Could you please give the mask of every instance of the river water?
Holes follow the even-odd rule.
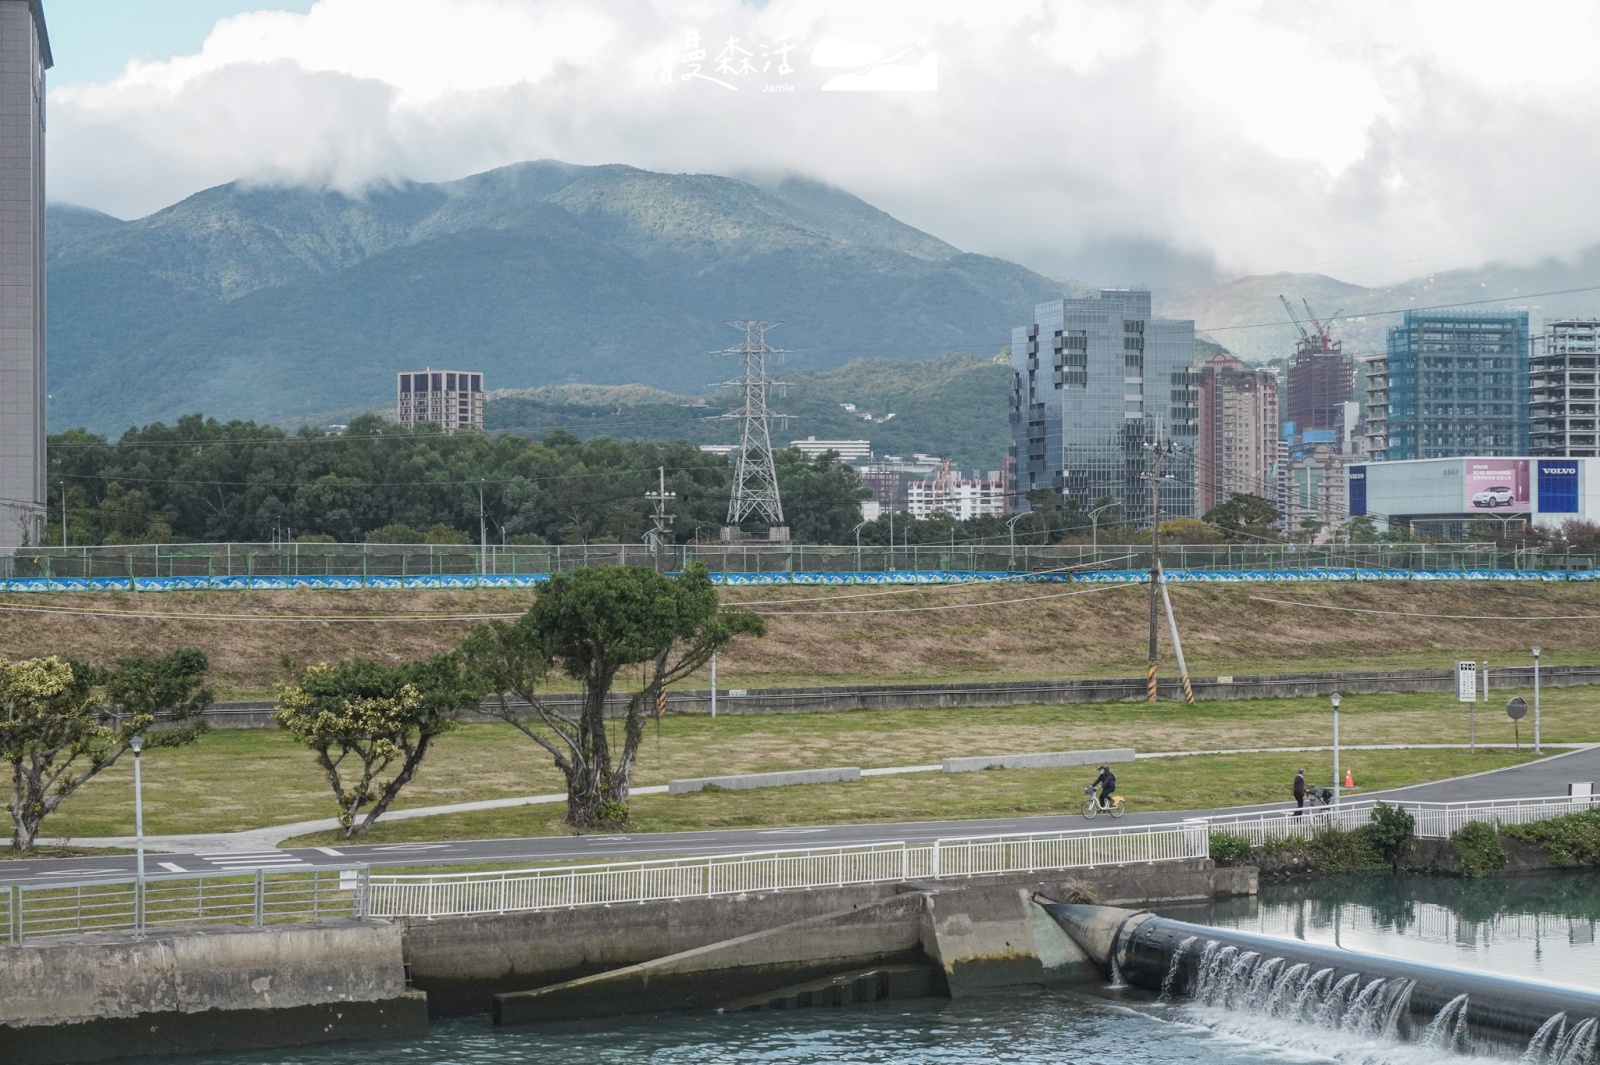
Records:
[[[180,1065],[695,1065],[756,1062],[810,1065],[841,1063],[1051,1063],[1147,1063],[1151,1065],[1230,1065],[1265,1062],[1293,1065],[1442,1065],[1463,1060],[1462,1055],[1187,1003],[1165,1003],[1142,991],[1096,986],[1070,992],[1029,991],[1003,997],[882,1003],[854,1008],[648,1018],[496,1030],[485,1017],[439,1021],[423,1039],[165,1059]],[[1473,883],[1402,877],[1369,877],[1264,885],[1259,899],[1164,909],[1163,915],[1200,923],[1343,946],[1348,949],[1600,991],[1600,958],[1595,945],[1596,918],[1600,916],[1600,876],[1586,875]]]

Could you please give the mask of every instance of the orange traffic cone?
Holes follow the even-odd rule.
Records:
[[[1349,789],[1354,788],[1353,773],[1351,769],[1347,767],[1346,776],[1344,782],[1343,787]]]

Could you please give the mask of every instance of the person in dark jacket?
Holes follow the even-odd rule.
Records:
[[[1116,783],[1116,777],[1107,765],[1100,765],[1098,775],[1094,782],[1093,786],[1099,788],[1099,805],[1103,807],[1110,806]]]
[[[1307,792],[1305,780],[1305,770],[1302,766],[1298,771],[1294,779],[1292,788],[1297,807],[1296,816],[1302,816]]]

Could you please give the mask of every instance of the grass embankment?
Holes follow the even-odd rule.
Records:
[[[680,796],[639,796],[630,805],[636,830],[654,832],[986,818],[1003,818],[1076,812],[1084,798],[1081,789],[1093,776],[1092,767],[1060,770],[1016,770],[871,778],[859,782],[735,792],[704,792]],[[1162,759],[1118,767],[1119,792],[1128,798],[1131,809],[1143,811],[1176,810],[1286,800],[1289,782],[1306,756],[1291,754],[1247,754]],[[562,835],[568,832],[559,804],[450,815],[378,824],[364,842],[376,843]],[[1531,759],[1530,753],[1441,751],[1362,752],[1359,766],[1366,789],[1390,788],[1516,764]],[[286,846],[330,845],[339,841],[336,833],[318,833],[287,842]],[[805,836],[774,835],[771,847],[804,846]]]
[[[952,756],[1128,746],[1144,752],[1319,745],[1329,741],[1330,721],[1326,699],[1307,698],[1217,702],[904,710],[785,715],[676,716],[649,725],[634,782],[657,785],[675,777],[847,765],[865,768],[930,764]],[[995,816],[1076,808],[1086,770],[882,777],[855,784],[688,797],[636,799],[635,820],[643,828]],[[144,776],[146,827],[153,834],[230,831],[332,816],[334,805],[310,753],[276,730],[214,731],[192,748],[147,751]],[[440,739],[396,809],[564,791],[564,784],[545,754],[508,725],[468,724]],[[1118,772],[1137,809],[1174,809],[1282,799],[1297,765],[1310,765],[1313,780],[1330,774],[1326,756],[1289,754],[1143,761]],[[1391,743],[1465,743],[1467,710],[1444,695],[1348,696],[1341,717],[1341,740],[1348,746]],[[44,823],[47,838],[131,834],[131,761],[125,758],[70,799]],[[1454,752],[1346,752],[1363,789],[1413,783],[1506,764],[1501,754]],[[1600,739],[1600,703],[1592,689],[1549,689],[1543,703],[1543,737],[1550,742]],[[393,824],[381,833],[507,835],[533,831],[532,823],[561,813],[556,806]],[[1480,706],[1478,736],[1482,742],[1511,741],[1510,722]]]
[[[868,589],[800,587],[726,589],[724,599],[775,613],[767,639],[744,641],[720,658],[719,683],[730,688],[790,684],[1128,676],[1143,674],[1146,589],[1003,583],[991,586],[935,586]],[[1541,642],[1549,665],[1586,660],[1600,639],[1600,620],[1521,622],[1386,617],[1315,610],[1264,602],[1264,597],[1370,610],[1442,615],[1597,615],[1600,590],[1587,584],[1372,583],[1252,586],[1173,585],[1172,593],[1189,663],[1196,676],[1332,669],[1446,667],[1459,656],[1524,663],[1531,643]],[[184,645],[208,651],[219,698],[262,698],[284,677],[282,659],[304,663],[362,654],[402,660],[451,648],[468,628],[468,623],[420,621],[223,621],[117,618],[14,612],[7,607],[303,617],[521,612],[532,602],[529,591],[297,591],[285,592],[110,593],[0,596],[0,638],[13,658],[55,653],[107,664],[133,650],[156,655]],[[980,603],[998,605],[895,613],[850,613]]]

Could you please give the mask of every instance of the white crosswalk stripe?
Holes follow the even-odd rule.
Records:
[[[196,857],[220,868],[231,870],[280,869],[285,868],[311,868],[310,864],[295,856],[278,851],[268,852],[197,854]]]

